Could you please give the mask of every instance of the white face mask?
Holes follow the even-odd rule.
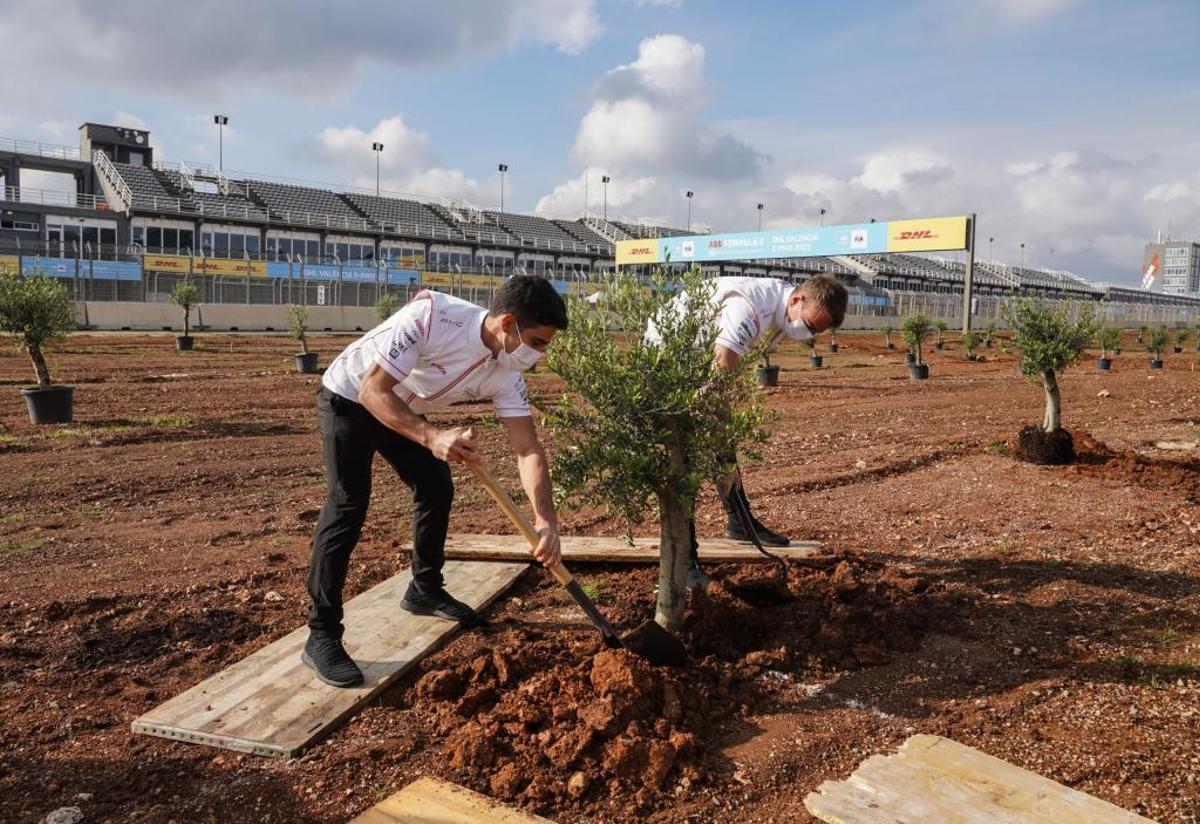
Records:
[[[518,335],[518,344],[514,352],[507,352],[503,344],[501,350],[496,356],[498,366],[519,372],[525,372],[532,368],[543,358],[545,353],[541,352],[526,344],[520,337],[521,332],[519,326],[514,320]]]
[[[783,331],[788,338],[795,341],[806,341],[812,339],[815,335],[804,321],[801,319],[796,321],[788,320]]]

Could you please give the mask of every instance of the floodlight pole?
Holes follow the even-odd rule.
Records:
[[[213,117],[214,124],[218,125],[219,135],[219,171],[223,171],[223,127],[228,124],[228,117],[224,115],[218,114]]]
[[[757,205],[758,219],[758,223],[757,228],[761,233],[762,225],[762,214],[764,207],[764,203],[758,203]]]
[[[508,165],[501,162],[498,166],[498,171],[500,175],[500,212],[504,214],[504,194],[505,174],[508,169]]]
[[[373,142],[372,147],[373,150],[376,154],[377,159],[376,190],[376,196],[380,197],[380,164],[381,154],[384,147],[382,143],[377,142]]]
[[[607,184],[611,181],[611,177],[606,174],[602,176],[601,181],[603,185],[603,218],[607,223]]]
[[[971,330],[973,295],[973,285],[975,258],[976,213],[972,213],[969,218],[967,229],[967,256],[964,277],[963,334],[968,334]]]
[[[687,205],[687,230],[690,234],[691,220],[692,199],[694,195],[693,191],[690,190],[686,191]]]

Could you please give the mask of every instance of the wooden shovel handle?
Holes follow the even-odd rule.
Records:
[[[487,491],[529,543],[531,550],[537,546],[540,541],[540,536],[525,514],[517,507],[506,491],[499,486],[494,478],[482,464],[467,462],[467,465],[483,485]],[[573,581],[573,577],[560,560],[548,568],[553,577],[563,586],[567,586]]]

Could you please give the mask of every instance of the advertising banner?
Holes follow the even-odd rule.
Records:
[[[93,279],[102,279],[132,281],[140,281],[142,276],[141,267],[137,262],[115,261],[81,261],[80,276],[90,275]]]
[[[464,287],[487,288],[496,288],[503,284],[504,279],[498,276],[480,275],[464,275],[460,276],[460,285]]]
[[[266,263],[266,271],[268,276],[272,278],[285,279],[293,278],[298,280],[300,276],[300,266],[296,266],[294,271],[290,263],[282,261],[272,261]]]
[[[0,255],[0,274],[18,274],[21,268],[19,256],[11,255]]]
[[[40,275],[61,278],[74,278],[77,273],[77,261],[73,259],[49,258],[30,256],[21,256],[21,272],[26,276],[36,276]]]
[[[388,269],[388,283],[395,285],[416,285],[420,283],[421,275],[419,271],[411,269]]]
[[[338,278],[338,267],[333,265],[311,264],[303,264],[303,276],[305,280],[317,280],[336,281]]]
[[[452,287],[454,284],[454,275],[450,273],[423,272],[421,276],[421,285],[428,287]]]
[[[902,252],[959,250],[967,248],[967,216],[892,221],[888,222],[888,252]]]
[[[191,270],[192,258],[188,256],[170,255],[152,255],[148,254],[143,257],[142,266],[147,271],[187,273]]]
[[[815,228],[775,229],[760,231],[621,241],[617,242],[616,263],[620,265],[666,262],[679,263],[795,258],[911,251],[949,251],[966,249],[968,217],[958,216],[843,225]]]
[[[366,283],[373,283],[384,280],[385,272],[374,266],[357,266],[345,265],[341,267],[341,275],[343,282]]]
[[[255,261],[198,257],[193,259],[193,273],[198,274],[228,276],[234,276],[267,277],[266,261]]]

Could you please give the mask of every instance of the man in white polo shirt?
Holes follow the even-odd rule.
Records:
[[[762,340],[772,343],[781,334],[795,341],[807,340],[824,331],[842,325],[848,302],[848,292],[841,283],[829,276],[815,276],[798,285],[774,278],[744,277],[717,277],[713,299],[717,328],[714,358],[718,368],[733,371],[743,358]],[[750,509],[739,471],[735,471],[726,481],[729,493],[722,492],[721,497],[727,516],[725,536],[737,540],[751,540],[736,515],[732,496],[739,496],[748,514]],[[692,557],[688,578],[689,588],[704,587],[709,581],[698,563],[698,544],[693,520],[691,527]],[[771,546],[787,546],[790,539],[769,529],[751,514],[749,519],[761,544]],[[650,343],[661,343],[661,337],[652,319],[644,336]],[[736,455],[730,454],[730,463],[736,463]]]
[[[549,281],[539,277],[513,276],[497,292],[489,310],[446,294],[420,291],[410,303],[347,347],[326,370],[318,397],[318,420],[323,442],[328,494],[317,523],[308,578],[310,635],[301,659],[326,683],[345,688],[362,682],[362,673],[343,647],[342,596],[350,555],[359,538],[370,501],[372,460],[378,452],[414,492],[412,579],[399,607],[415,614],[432,615],[471,626],[481,620],[475,611],[446,592],[441,572],[454,487],[448,461],[477,461],[476,444],[468,428],[440,428],[427,421],[423,414],[458,401],[490,398],[517,457],[521,482],[533,506],[540,541],[533,555],[548,567],[560,559],[560,546],[547,460],[534,428],[522,372],[537,364],[557,330],[567,328],[566,306]]]

